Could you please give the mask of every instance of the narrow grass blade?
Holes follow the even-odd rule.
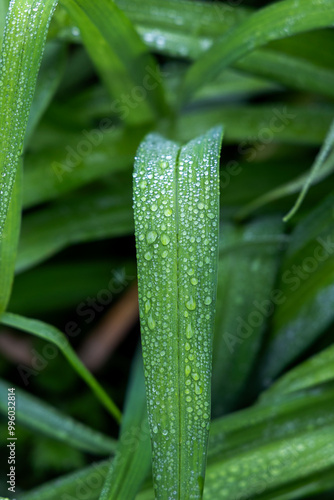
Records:
[[[3,35],[5,25],[6,17],[8,10],[9,4],[9,0],[0,0],[0,50],[1,50]]]
[[[14,275],[15,264],[16,260],[21,221],[22,193],[22,163],[21,160],[16,173],[16,178],[11,199],[2,237],[0,241],[0,315],[6,310],[10,297]]]
[[[222,134],[221,128],[216,128],[182,148],[156,135],[149,135],[139,148],[134,175],[134,202],[142,340],[148,405],[152,444],[154,482],[158,498],[201,498],[204,483],[206,452],[210,411],[210,393],[212,334],[215,305],[218,235],[219,189],[218,161]]]
[[[111,454],[115,452],[117,443],[110,438],[96,431],[66,415],[43,401],[18,388],[15,388],[16,398],[16,415],[17,423],[26,427],[37,433],[41,433],[52,438],[63,442],[71,446],[84,451],[95,454]],[[8,391],[9,383],[0,379],[0,412],[6,416],[8,411]]]
[[[100,500],[133,500],[135,497],[143,481],[148,474],[151,464],[151,458],[150,435],[147,417],[147,411],[143,365],[140,350],[135,357],[122,423],[119,440],[119,445],[114,459],[111,465],[105,484],[101,493]]]
[[[299,365],[288,372],[280,378],[261,396],[261,401],[268,402],[271,400],[286,394],[311,387],[315,387],[326,382],[333,381],[334,377],[334,346],[330,346]]]
[[[38,320],[27,318],[10,313],[6,313],[0,319],[1,323],[11,327],[19,329],[43,339],[53,344],[58,347],[68,361],[87,384],[91,388],[98,399],[116,420],[120,422],[121,413],[105,391],[90,372],[86,368],[79,359],[70,345],[68,340],[65,335],[54,327]]]
[[[106,477],[110,468],[110,461],[96,462],[80,470],[58,478],[52,481],[46,483],[31,491],[21,494],[20,500],[75,500],[79,499],[84,490],[85,500],[99,500],[99,496],[103,486]]]
[[[186,102],[194,92],[206,82],[214,78],[225,68],[229,66],[243,56],[257,48],[262,46],[273,40],[287,37],[301,32],[324,27],[330,27],[334,21],[334,7],[331,0],[311,0],[306,3],[301,0],[282,0],[259,10],[215,43],[213,47],[204,53],[201,57],[190,69],[184,81],[181,94],[181,101]]]
[[[63,4],[80,30],[83,41],[106,86],[109,90],[114,100],[112,106],[122,119],[131,124],[140,123],[147,121],[154,121],[160,114],[165,112],[166,108],[159,70],[130,22],[114,2],[110,2],[106,0],[101,0],[97,3],[86,0],[61,0]],[[134,92],[134,88],[140,88],[140,94]]]
[[[115,180],[114,184],[109,186],[106,180],[104,188],[91,186],[87,189],[76,193],[65,199],[61,199],[57,202],[40,211],[26,215],[23,219],[22,229],[16,265],[16,271],[21,272],[28,269],[45,260],[68,246],[78,243],[133,234],[133,224],[131,206],[131,187],[126,183],[121,184]]]
[[[268,386],[290,363],[296,359],[323,333],[333,320],[334,302],[334,267],[333,263],[334,253],[334,247],[333,238],[334,234],[333,213],[334,197],[332,194],[297,225],[292,235],[280,272],[277,288],[282,292],[282,303],[277,307],[273,318],[272,327],[265,351],[259,367],[259,377],[264,385]]]
[[[310,187],[315,180],[318,175],[321,168],[323,167],[324,163],[331,151],[334,153],[333,146],[334,148],[334,121],[333,121],[327,136],[323,145],[312,167],[306,182],[296,202],[292,208],[289,212],[284,218],[284,222],[286,222],[294,216],[298,210],[302,203]],[[334,160],[334,154],[333,157]]]
[[[1,138],[0,159],[0,239],[3,232],[11,197],[20,155],[22,151],[23,143],[38,72],[43,51],[49,23],[57,0],[35,0],[31,1],[25,0],[12,0],[8,12],[1,51],[0,75],[0,134]],[[19,52],[20,57],[16,57]]]
[[[218,268],[217,308],[213,349],[212,408],[213,416],[219,416],[234,409],[244,391],[262,341],[262,336],[267,323],[272,315],[275,305],[272,292],[278,265],[278,257],[281,247],[279,240],[275,243],[264,245],[260,242],[264,238],[277,237],[282,232],[282,223],[278,217],[257,220],[244,227],[237,227],[229,225],[223,225],[220,238],[220,254]]]

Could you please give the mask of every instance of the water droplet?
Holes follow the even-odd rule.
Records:
[[[196,303],[193,297],[189,297],[191,298],[186,302],[186,306],[188,310],[195,310],[196,306]]]
[[[150,300],[147,300],[145,303],[144,309],[145,307],[145,313],[148,314],[148,312],[149,312],[151,308],[151,304]]]
[[[170,216],[172,215],[172,209],[168,208],[167,207],[164,211],[165,216],[169,217]]]
[[[157,234],[155,231],[152,231],[148,232],[146,236],[146,240],[148,244],[153,244],[157,238],[158,235]]]
[[[185,345],[186,352],[187,350],[188,352],[191,348],[190,344],[187,342]]]
[[[191,367],[188,365],[186,365],[185,370],[185,375],[188,377],[190,375],[191,371]]]
[[[193,337],[193,331],[191,325],[192,324],[188,324],[186,330],[186,336],[189,340],[190,339]]]
[[[165,246],[169,244],[170,240],[170,237],[168,235],[164,234],[161,237],[161,241],[164,246],[165,244]]]
[[[202,394],[203,391],[202,387],[198,384],[196,384],[195,387],[195,393],[199,395]]]
[[[198,280],[196,278],[192,278],[191,280],[191,284],[196,285],[198,284]]]
[[[153,428],[153,433],[156,433],[154,434],[158,433],[158,428],[159,427],[155,426]]]
[[[148,321],[148,325],[151,330],[153,330],[154,329],[156,324],[155,321],[152,316],[149,316]]]
[[[200,380],[199,379],[199,375],[197,373],[193,373],[192,376],[192,378],[196,381]]]
[[[148,261],[150,261],[151,260],[153,256],[152,252],[148,251],[144,254],[144,258]]]
[[[163,258],[166,258],[168,255],[168,251],[166,250],[164,250],[161,255],[162,255]]]
[[[212,302],[212,298],[208,296],[208,297],[205,298],[204,303],[206,305],[210,305]]]
[[[200,203],[197,204],[199,205],[197,205],[200,210],[203,210],[204,209],[204,205],[201,201]]]
[[[158,207],[159,206],[155,203],[154,202],[151,206],[151,210],[154,212],[157,211]]]

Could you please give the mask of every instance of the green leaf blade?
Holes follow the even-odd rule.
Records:
[[[142,341],[153,455],[153,472],[158,498],[201,498],[204,483],[206,452],[210,414],[210,393],[212,334],[215,305],[219,216],[219,186],[218,163],[222,133],[221,127],[217,127],[179,150],[178,146],[157,136],[150,135],[139,148],[134,175],[134,201]],[[148,199],[149,203],[147,210],[141,210],[142,205]],[[189,248],[193,258],[187,259]]]
[[[0,81],[0,134],[1,138],[0,159],[0,236],[1,238],[4,226],[12,193],[17,168],[23,145],[25,131],[27,124],[46,36],[50,20],[57,2],[54,0],[12,1],[7,16],[1,52]],[[19,52],[22,57],[16,57]]]

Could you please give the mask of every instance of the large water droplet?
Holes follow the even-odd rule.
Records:
[[[157,238],[158,235],[157,235],[156,231],[152,231],[148,232],[146,236],[146,240],[148,244],[153,244]]]
[[[170,237],[166,234],[163,234],[161,238],[161,240],[162,244],[166,246],[167,245],[168,245],[170,241]]]
[[[188,301],[186,302],[186,306],[188,310],[195,310],[196,306],[196,303],[193,297],[190,297]]]

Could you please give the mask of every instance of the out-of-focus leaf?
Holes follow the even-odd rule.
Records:
[[[96,454],[111,454],[115,452],[116,448],[116,441],[90,428],[58,410],[41,400],[18,388],[15,388],[16,400],[16,419],[18,424],[25,426],[37,433],[41,433],[54,439],[64,442],[70,446],[88,452]],[[11,384],[0,379],[0,412],[6,416],[8,412],[8,388]]]
[[[80,360],[70,345],[68,340],[65,335],[54,327],[43,322],[10,313],[4,313],[0,319],[0,322],[5,325],[25,331],[55,345],[60,350],[71,365],[92,390],[98,399],[116,420],[120,420],[121,414],[119,410],[106,392],[91,373],[87,369]]]
[[[20,500],[72,500],[80,498],[80,495],[85,494],[85,500],[98,500],[106,477],[110,468],[110,461],[103,461],[94,463],[87,467],[78,471],[56,479],[45,484],[29,492],[21,494]]]
[[[2,237],[0,237],[0,315],[6,310],[10,297],[14,275],[14,272],[20,231],[21,221],[22,191],[22,163],[21,160],[17,170],[16,178],[7,216]]]
[[[261,363],[259,371],[263,384],[269,385],[276,376],[312,344],[333,320],[334,306],[334,225],[333,213],[334,197],[330,196],[297,225],[292,235],[280,273],[280,277],[277,287],[282,293],[284,299],[275,312],[268,344]]]
[[[25,145],[29,144],[34,131],[41,117],[50,103],[57,89],[64,72],[66,57],[66,48],[64,44],[56,41],[46,43],[44,59],[42,61],[40,70],[37,81],[35,95],[31,107],[25,137]]]
[[[313,145],[320,145],[323,141],[334,116],[334,108],[327,106],[308,106],[288,105],[281,103],[273,103],[269,105],[253,106],[243,105],[215,105],[214,109],[192,110],[182,114],[177,122],[173,136],[183,141],[202,133],[204,128],[223,123],[226,129],[226,142],[239,142],[239,150],[241,154],[246,155],[254,159],[258,151],[258,146],[278,142]]]
[[[278,263],[278,257],[280,246],[279,242],[265,245],[261,244],[261,238],[268,236],[278,236],[282,230],[282,222],[277,217],[258,220],[245,227],[240,228],[229,225],[223,224],[220,239],[220,253],[218,271],[217,307],[213,353],[212,408],[213,416],[218,416],[234,408],[241,395],[252,368],[261,343],[263,331],[275,307],[272,291]]]
[[[62,3],[80,30],[81,36],[89,53],[113,99],[112,107],[118,112],[121,118],[131,124],[152,121],[165,112],[166,108],[159,70],[144,44],[127,18],[114,2],[110,2],[106,0],[101,0],[97,3],[86,0],[62,0]],[[139,93],[133,90],[139,88]]]
[[[70,245],[100,239],[128,235],[133,233],[133,226],[131,202],[131,186],[125,182],[123,184],[116,181],[108,186],[107,181],[105,186],[95,188],[91,187],[87,190],[74,193],[64,200],[60,200],[46,208],[24,216],[16,266],[17,273],[28,269]]]
[[[144,375],[141,352],[138,352],[134,362],[122,423],[117,452],[110,468],[105,484],[101,493],[100,500],[133,500],[135,497],[143,481],[148,474],[151,463],[151,454],[150,433],[148,424]]]
[[[334,149],[333,151],[334,143],[334,120],[331,125],[330,129],[322,147],[312,167],[305,183],[297,200],[292,208],[287,215],[283,219],[286,223],[297,211],[304,199],[308,191],[310,186],[321,176],[323,177],[324,164],[330,153],[331,153],[330,158],[329,157],[331,169],[332,171],[334,168]]]
[[[130,134],[121,129],[113,127],[109,130],[103,128],[103,124],[110,129],[111,119],[101,120],[99,127],[89,130],[84,130],[79,134],[68,134],[61,142],[51,145],[47,145],[40,151],[26,155],[25,162],[26,169],[23,204],[27,207],[55,198],[59,196],[104,176],[124,169],[132,164],[136,149],[142,136],[143,132],[134,131]]]
[[[299,192],[310,182],[310,185],[314,185],[324,180],[334,172],[334,154],[332,153],[322,164],[321,170],[317,172],[317,174],[311,178],[311,174],[313,167],[310,171],[299,176],[280,186],[266,192],[257,198],[253,199],[252,201],[241,208],[235,215],[236,219],[241,220],[249,216],[254,212],[267,204]]]
[[[315,355],[288,372],[280,378],[261,396],[261,401],[268,402],[272,399],[278,398],[286,394],[310,387],[316,386],[325,383],[334,379],[334,346],[331,346]]]
[[[0,118],[0,134],[1,138],[0,157],[0,239],[2,236],[16,176],[16,172],[22,150],[25,132],[41,59],[44,47],[46,35],[51,17],[56,4],[56,0],[32,0],[12,1],[7,15],[0,58],[0,107],[1,111]]]
[[[284,0],[259,10],[214,44],[212,48],[205,52],[197,62],[191,67],[186,76],[182,90],[181,97],[183,101],[187,101],[192,94],[207,81],[216,77],[222,69],[232,64],[243,56],[257,48],[262,46],[273,40],[287,37],[301,32],[324,27],[330,27],[334,21],[334,7],[331,0],[310,0],[307,4],[301,0]]]
[[[99,260],[86,260],[55,263],[43,265],[26,272],[22,273],[15,277],[12,294],[8,308],[11,312],[23,315],[29,314],[38,315],[76,307],[87,297],[96,295],[99,291],[105,289],[110,280],[115,276],[124,274],[127,278],[135,276],[135,263],[131,261]]]

